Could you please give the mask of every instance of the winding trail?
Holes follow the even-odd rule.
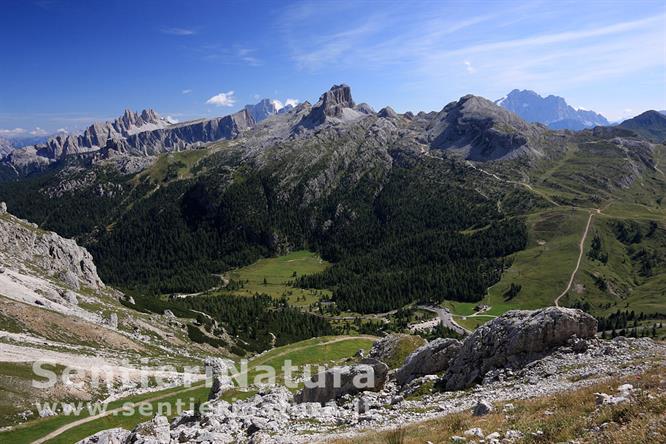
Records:
[[[595,214],[601,214],[601,209],[594,209],[594,211],[591,211],[587,221],[587,223],[579,244],[579,254],[575,268],[572,272],[567,286],[564,290],[554,301],[555,306],[560,307],[559,302],[562,297],[567,294],[569,290],[570,290],[581,263],[584,251],[584,245],[588,234],[592,219]]]
[[[200,388],[204,385],[196,384],[192,386],[181,390],[165,393],[151,398],[136,402],[126,403],[122,406],[117,408],[105,411],[101,413],[74,421],[63,426],[32,442],[31,444],[43,444],[70,430],[87,423],[112,415],[118,414],[131,409],[136,409],[140,406],[174,396],[182,393],[186,393]],[[359,336],[341,336],[331,340],[317,344],[310,344],[299,347],[289,349],[269,357],[272,359],[297,351],[317,346],[327,345],[349,340],[361,338],[377,339],[376,337],[367,335]],[[249,366],[246,372],[240,372],[230,377],[238,377],[251,370]]]

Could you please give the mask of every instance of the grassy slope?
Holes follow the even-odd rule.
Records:
[[[666,274],[661,272],[648,279],[639,277],[624,246],[616,239],[610,227],[611,221],[657,221],[662,228],[666,228],[666,202],[662,201],[666,193],[666,176],[658,171],[647,171],[630,188],[608,191],[604,179],[621,169],[621,159],[590,154],[587,148],[599,149],[592,145],[582,149],[572,145],[568,149],[564,157],[540,169],[534,171],[530,179],[534,190],[560,202],[576,202],[577,210],[566,204],[531,214],[528,218],[529,239],[527,248],[513,255],[514,262],[498,283],[489,289],[486,298],[481,302],[493,306],[485,315],[499,315],[510,309],[531,309],[549,305],[565,288],[578,256],[578,246],[590,208],[603,208],[603,214],[593,218],[580,269],[574,281],[574,288],[578,285],[578,293],[572,290],[562,301],[565,305],[577,300],[591,302],[593,314],[604,315],[619,309],[653,312],[666,312]],[[448,302],[443,305],[457,315],[456,320],[466,328],[473,328],[492,318],[488,316],[470,317],[476,304]],[[586,256],[595,232],[601,236],[609,254],[609,264],[604,266]],[[624,289],[622,297],[599,291],[594,284],[593,274],[606,276]],[[522,291],[512,301],[505,301],[504,294],[512,283],[521,284]],[[666,165],[666,147],[658,146],[654,152],[658,167]],[[647,240],[641,245],[650,248],[664,248],[661,243]],[[613,305],[608,309],[598,307],[609,302]]]
[[[553,304],[554,300],[565,288],[578,256],[578,245],[589,215],[588,211],[580,209],[573,211],[569,207],[565,208],[560,207],[529,215],[527,222],[529,231],[528,248],[513,255],[513,265],[504,273],[500,282],[489,289],[488,294],[483,302],[493,307],[485,314],[498,315],[512,308],[532,309]],[[504,294],[512,283],[520,284],[522,288],[519,294],[509,302],[505,301]]]
[[[249,365],[249,379],[250,383],[256,372],[255,367],[259,365],[272,365],[280,368],[284,360],[291,360],[294,365],[312,364],[317,365],[340,361],[351,357],[360,349],[368,350],[374,341],[372,337],[321,337],[277,348],[261,355],[251,361]],[[29,443],[68,423],[88,416],[87,412],[79,416],[59,416],[32,421],[22,425],[10,432],[0,433],[0,442],[11,442],[15,444]],[[92,421],[65,432],[49,443],[71,443],[102,430],[115,427],[131,428],[137,424],[148,419],[137,412],[129,416],[121,414],[113,415]],[[186,392],[175,395],[172,393],[183,390],[180,387],[127,398],[109,404],[109,409],[120,407],[127,402],[138,403],[164,394],[165,398],[151,403],[155,412],[158,403],[168,403],[174,405],[178,399],[182,399],[188,406],[192,402],[201,402],[207,400],[209,389],[197,384]],[[231,400],[244,398],[255,393],[233,390],[225,394],[224,399]]]

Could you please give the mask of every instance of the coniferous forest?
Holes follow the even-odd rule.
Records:
[[[302,287],[331,289],[339,309],[365,313],[389,311],[412,301],[478,301],[485,293],[485,289],[499,280],[508,255],[525,247],[528,233],[521,217],[505,217],[495,204],[465,184],[465,171],[450,160],[445,167],[428,165],[394,167],[381,184],[374,178],[363,178],[353,186],[339,187],[320,200],[305,204],[303,186],[296,186],[285,196],[277,179],[268,172],[240,170],[230,177],[212,167],[210,173],[196,179],[172,181],[155,189],[135,177],[116,175],[104,178],[124,192],[99,196],[69,194],[55,202],[47,197],[35,200],[21,198],[21,193],[28,190],[5,185],[2,191],[11,206],[43,226],[80,239],[93,254],[101,276],[107,283],[124,289],[154,294],[199,292],[220,284],[217,274],[290,249],[310,248],[335,265],[323,273],[299,278],[295,284]],[[47,176],[34,178],[40,187],[49,181]],[[77,221],[75,225],[61,226],[64,219]]]

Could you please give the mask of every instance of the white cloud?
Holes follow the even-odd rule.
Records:
[[[286,106],[290,106],[294,107],[299,103],[298,99],[288,98],[283,102],[277,99],[272,99],[271,101],[274,105],[278,111]]]
[[[175,118],[170,115],[168,115],[165,117],[167,121],[173,124],[178,123],[179,121],[179,120]]]
[[[39,127],[35,127],[35,129],[31,131],[30,132],[31,135],[36,136],[43,136],[48,134],[48,132],[43,129]]]
[[[206,101],[207,104],[211,104],[217,106],[223,106],[230,107],[234,105],[235,103],[234,91],[227,92],[222,92],[212,97]]]
[[[192,91],[192,89],[184,89],[183,91],[182,89],[182,94],[190,94]]]
[[[471,62],[466,60],[464,63],[466,71],[470,74],[475,74],[477,70],[476,69],[472,64]]]
[[[68,130],[64,128],[60,128],[55,132],[60,133],[68,134]]]
[[[162,34],[181,36],[187,36],[196,34],[196,31],[192,29],[175,27],[170,27],[172,28],[165,28],[161,29]]]
[[[24,134],[28,131],[22,128],[15,128],[13,129],[0,129],[0,135],[9,136],[9,137]]]

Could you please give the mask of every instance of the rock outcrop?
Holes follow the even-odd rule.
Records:
[[[170,425],[168,420],[165,416],[157,415],[150,421],[137,425],[132,431],[130,435],[126,438],[126,442],[130,444],[168,444],[171,442],[170,429]]]
[[[448,370],[442,381],[442,385],[448,390],[462,390],[481,380],[485,374],[492,370],[504,368],[515,369],[542,357],[555,347],[564,346],[574,337],[586,339],[595,337],[597,327],[596,319],[580,310],[555,307],[550,307],[536,311],[516,310],[510,311],[480,327],[464,341],[457,355],[451,362]]]
[[[77,444],[125,444],[130,436],[131,432],[125,429],[119,428],[105,430],[77,442]]]
[[[299,392],[294,397],[295,403],[316,402],[323,404],[347,395],[354,395],[363,391],[378,391],[382,389],[386,381],[388,370],[387,365],[374,359],[364,359],[360,364],[351,366],[335,367],[327,370],[312,377],[311,381]]]
[[[10,153],[14,148],[12,141],[9,140],[4,138],[0,137],[0,160]]]
[[[300,125],[308,128],[312,128],[323,124],[328,121],[348,121],[355,120],[368,114],[365,112],[354,109],[355,105],[351,93],[351,89],[348,85],[342,84],[340,85],[335,85],[328,91],[321,96],[318,102],[314,105],[309,113],[301,120]],[[367,112],[367,107],[363,109]]]
[[[204,362],[205,369],[207,378],[210,379],[211,390],[208,397],[209,400],[217,399],[224,391],[224,390],[234,386],[231,380],[229,369],[233,366],[233,362],[225,359],[213,357],[207,357]]]
[[[59,279],[71,288],[77,290],[83,285],[95,289],[102,288],[104,284],[99,277],[92,256],[85,248],[78,246],[74,240],[63,238],[54,233],[41,230],[35,225],[19,219],[6,212],[6,206],[0,206],[0,252],[0,261],[9,268],[15,267],[19,268],[29,264],[37,268],[47,275]]]
[[[395,374],[396,382],[402,386],[408,383],[414,379],[422,376],[436,374],[447,370],[450,362],[457,354],[462,346],[461,342],[455,339],[447,338],[438,338],[416,350],[408,356],[403,366],[398,369]]]
[[[395,111],[389,106],[383,108],[379,111],[377,115],[384,118],[395,119],[399,118],[399,116],[396,111]]]

